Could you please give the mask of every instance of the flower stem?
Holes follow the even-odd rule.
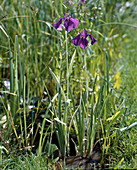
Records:
[[[67,69],[67,74],[65,75],[68,75],[68,61],[69,63],[68,58],[68,49],[67,36],[67,30],[65,35],[66,37],[65,36],[66,40],[66,55]],[[67,99],[68,101],[69,93],[69,80],[68,76],[66,76],[67,78]]]
[[[87,132],[88,130],[89,121],[88,116],[88,109],[89,105],[88,96],[88,78],[87,69],[86,56],[86,50],[84,50],[84,60],[85,74],[86,88],[86,99],[85,104],[86,102],[87,109],[85,109],[86,113],[85,112],[86,117],[87,127],[86,126],[85,129],[87,128]],[[85,108],[86,108],[86,107],[85,106]],[[85,148],[84,147],[84,149],[85,149]]]
[[[87,113],[88,111],[88,79],[87,70],[86,57],[86,53],[85,55],[86,51],[84,49],[84,62],[85,70],[86,84],[86,92],[87,106]]]
[[[65,32],[66,44],[66,55],[67,69],[66,77],[67,79],[67,95],[66,102],[67,100],[66,107],[65,122],[67,125],[67,118],[69,107],[68,109],[69,105],[68,103],[69,95],[69,82],[68,71],[69,71],[68,67],[69,63],[68,58],[68,48],[67,35],[67,31]],[[67,131],[67,129],[65,126],[65,147],[67,150],[68,153],[68,147],[69,149],[68,143],[69,135]]]

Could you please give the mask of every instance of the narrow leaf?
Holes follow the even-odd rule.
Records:
[[[72,68],[74,60],[75,54],[76,54],[76,50],[75,50],[72,56],[70,64],[67,75],[67,78],[69,78]]]

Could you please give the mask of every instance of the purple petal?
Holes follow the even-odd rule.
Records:
[[[79,43],[79,41],[81,37],[81,32],[79,35],[72,39],[72,42],[76,47]]]
[[[82,38],[79,42],[80,47],[84,49],[88,47],[87,46],[89,42],[86,38]]]
[[[81,0],[81,2],[86,2],[86,0]]]
[[[68,14],[64,13],[65,21],[67,19],[67,15]]]
[[[73,29],[74,25],[74,24],[70,19],[66,19],[68,20],[65,20],[64,24],[66,31],[69,31]]]
[[[74,23],[75,27],[75,30],[77,28],[79,24],[79,20],[76,18],[74,18],[70,17],[70,20]]]
[[[91,41],[91,43],[92,45],[98,41],[90,34],[92,33],[89,34]]]
[[[58,30],[62,31],[62,25],[61,27],[62,21],[64,19],[61,18],[55,25],[54,23],[54,27]]]
[[[84,29],[82,35],[82,36],[86,38],[88,36],[87,31],[88,30]]]
[[[65,3],[69,2],[67,3],[71,4],[73,2],[71,0],[67,1],[69,0],[65,0]]]

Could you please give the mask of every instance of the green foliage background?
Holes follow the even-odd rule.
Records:
[[[0,77],[0,91],[7,91],[6,87],[2,84],[4,80],[10,79],[11,84],[10,89],[10,93],[14,93],[18,95],[9,97],[9,94],[4,93],[4,98],[0,98],[0,120],[6,115],[8,127],[4,130],[2,122],[0,129],[0,146],[4,146],[10,152],[10,156],[4,156],[2,148],[0,153],[2,161],[6,160],[10,165],[12,161],[18,164],[23,160],[13,160],[12,156],[16,149],[14,145],[11,147],[8,143],[11,139],[13,134],[19,128],[24,128],[23,132],[27,138],[28,121],[32,126],[35,121],[33,116],[30,118],[31,124],[28,119],[29,110],[28,107],[32,102],[33,97],[33,104],[37,101],[36,111],[40,114],[44,109],[44,116],[51,100],[49,99],[45,102],[41,101],[46,98],[44,92],[48,92],[51,99],[59,92],[58,85],[49,68],[50,67],[52,71],[60,80],[60,84],[66,95],[67,89],[67,79],[66,48],[65,29],[61,32],[56,30],[53,26],[59,19],[59,17],[64,17],[64,12],[69,12],[74,17],[79,18],[81,23],[77,29],[70,32],[67,37],[68,49],[68,64],[70,62],[76,48],[75,58],[69,80],[71,90],[74,97],[69,97],[75,101],[71,105],[72,113],[74,113],[80,101],[80,94],[86,92],[86,75],[84,65],[84,55],[86,54],[88,85],[91,93],[95,84],[95,90],[94,100],[92,100],[92,94],[89,93],[91,103],[96,103],[100,95],[100,90],[105,79],[107,82],[107,74],[109,73],[109,91],[113,91],[109,97],[109,104],[104,111],[103,127],[105,130],[107,123],[107,119],[114,115],[120,109],[121,115],[114,123],[109,130],[109,133],[105,133],[100,138],[106,139],[106,137],[110,137],[110,141],[113,141],[111,146],[106,150],[104,155],[110,155],[109,161],[110,167],[115,168],[119,163],[119,168],[136,168],[137,164],[137,127],[133,126],[131,129],[120,132],[119,130],[125,127],[128,127],[137,121],[137,59],[136,54],[137,32],[137,3],[135,0],[129,1],[124,0],[120,1],[103,0],[87,0],[84,6],[75,8],[79,3],[74,0],[75,6],[71,5],[67,8],[63,0],[55,0],[53,4],[51,0],[30,0],[32,1],[3,0],[0,4]],[[75,47],[70,40],[85,28],[92,32],[92,35],[97,39],[97,43],[92,46],[88,46],[85,52],[79,47]],[[54,101],[55,110],[59,110],[64,111],[65,103],[61,97]],[[106,55],[106,51],[108,55],[108,61],[109,71],[107,73]],[[23,97],[23,107],[20,109],[20,98]],[[8,105],[10,105],[10,109],[14,125],[11,121]],[[36,162],[39,163],[43,162],[43,156]],[[53,121],[53,115],[50,113],[49,120]],[[104,100],[107,87],[107,84],[103,93]],[[62,101],[62,105],[58,109],[59,101]],[[28,162],[33,161],[28,156]],[[26,140],[25,146],[30,142]],[[54,130],[51,123],[51,131]],[[43,124],[39,124],[41,129]],[[15,135],[14,141],[18,137]],[[10,157],[10,162],[6,159]],[[49,166],[47,162],[45,166]],[[24,102],[27,98],[27,103]],[[1,164],[4,168],[4,163]],[[32,168],[35,165],[31,164]],[[116,131],[118,134],[114,135]],[[19,126],[23,123],[22,127]],[[89,106],[92,108],[92,104]]]

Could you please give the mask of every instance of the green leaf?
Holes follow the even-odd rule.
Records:
[[[76,50],[75,50],[72,56],[70,64],[67,75],[67,78],[68,80],[72,69],[73,64],[75,55],[76,54]]]
[[[58,150],[57,146],[54,144],[49,143],[49,142],[48,140],[44,149],[45,152],[50,154],[49,155],[49,156],[53,154],[56,150]]]
[[[54,79],[57,84],[61,89],[61,92],[64,98],[64,99],[66,103],[66,98],[63,90],[61,86],[60,85],[59,81],[56,75],[52,72],[51,68],[49,68],[49,70]]]
[[[126,130],[131,129],[133,127],[137,125],[137,122],[134,122],[134,123],[130,125],[127,127],[121,128],[120,131],[123,132]]]

